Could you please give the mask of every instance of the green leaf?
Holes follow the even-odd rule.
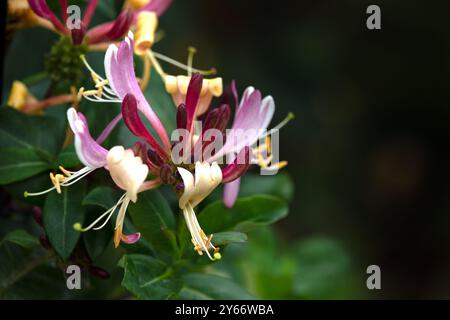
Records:
[[[184,285],[177,297],[177,298],[187,300],[210,300],[214,299],[229,300],[251,300],[256,298],[246,291],[246,290],[235,283],[230,279],[223,277],[214,275],[197,273],[192,273],[184,276],[182,278]]]
[[[134,225],[139,232],[141,232],[142,236],[150,242],[155,249],[161,249],[161,253],[168,250],[173,250],[176,245],[173,235],[173,231],[175,228],[175,219],[171,209],[165,198],[156,190],[151,190],[138,194],[138,202],[130,204],[129,209]]]
[[[22,247],[27,249],[31,249],[37,246],[39,246],[39,240],[24,230],[19,229],[21,230],[16,230],[12,231],[5,236],[3,240],[4,241],[8,241],[16,244]]]
[[[241,178],[241,184],[239,196],[243,197],[248,196],[255,194],[268,194],[276,196],[288,201],[291,200],[294,193],[294,184],[289,174],[285,172],[282,172],[272,176],[263,176],[255,174],[247,174]]]
[[[7,184],[29,178],[42,172],[52,167],[55,156],[63,142],[64,136],[65,125],[52,116],[30,116],[19,112],[9,107],[0,107],[0,148],[2,151],[2,156],[0,159],[0,184]]]
[[[250,230],[255,227],[263,225],[271,224],[286,216],[288,212],[288,207],[285,201],[273,196],[265,195],[257,195],[249,197],[239,198],[232,208],[226,208],[220,200],[207,206],[199,213],[198,218],[201,226],[209,233],[213,233],[228,230],[236,230],[244,232]]]
[[[33,149],[6,148],[2,148],[1,151],[2,155],[0,158],[0,184],[6,184],[22,180],[35,175],[51,168],[51,164],[38,156]]]
[[[108,244],[112,242],[112,237],[113,233],[110,228],[109,228],[105,227],[99,230],[91,230],[87,232],[83,233],[83,240],[87,251],[91,259],[95,260],[97,258],[103,253],[106,248]],[[99,210],[96,208],[88,208],[86,218],[87,223],[90,223],[99,217],[104,211],[103,209]]]
[[[62,297],[62,290],[66,289],[65,285],[65,281],[60,271],[54,268],[49,268],[46,264],[50,258],[49,254],[40,247],[37,239],[26,232],[22,230],[15,230],[6,235],[0,243],[0,299],[40,299],[51,298],[56,299]]]
[[[178,293],[181,288],[181,282],[172,276],[172,270],[163,262],[147,255],[135,254],[130,254],[128,255],[124,255],[119,262],[119,266],[124,269],[124,277],[122,281],[122,285],[140,299],[167,299],[172,297]]]
[[[214,244],[217,245],[224,245],[232,243],[242,243],[247,241],[247,235],[244,233],[232,231],[227,231],[223,232],[219,232],[214,234]]]
[[[97,187],[92,190],[87,194],[83,200],[82,205],[88,205],[99,206],[107,210],[115,205],[119,199],[121,195],[119,191],[109,187],[101,186],[102,187]]]
[[[76,231],[73,227],[75,223],[83,223],[84,219],[84,210],[82,203],[85,193],[86,185],[85,181],[80,181],[69,187],[62,187],[60,195],[55,191],[50,192],[46,199],[43,211],[43,221],[45,230],[52,245],[59,255],[64,259],[68,258],[73,250],[80,236],[80,232]]]
[[[8,107],[0,107],[0,148],[17,148],[33,150],[38,155],[42,158],[50,162],[54,160],[55,156],[58,152],[64,140],[66,123],[60,121],[56,118],[52,116],[32,116],[24,114]]]
[[[65,168],[71,168],[80,165],[80,163],[79,159],[77,155],[73,144],[71,144],[62,151],[59,154],[55,162],[58,166],[61,166]]]
[[[349,275],[351,267],[351,261],[349,256],[345,249],[337,243],[329,239],[323,238],[312,238],[300,242],[294,250],[293,254],[297,261],[298,265],[297,270],[294,276],[294,291],[299,297],[316,299],[333,298],[337,298],[341,296],[342,291],[345,291],[349,283]]]

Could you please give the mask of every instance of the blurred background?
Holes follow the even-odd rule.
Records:
[[[422,2],[364,1],[261,1],[175,0],[172,6],[160,19],[159,29],[164,31],[164,37],[154,49],[180,61],[186,61],[188,45],[198,48],[194,63],[197,68],[216,67],[226,83],[236,79],[239,94],[250,84],[275,98],[276,106],[274,126],[292,111],[296,117],[280,133],[281,158],[290,162],[286,169],[295,185],[288,217],[275,225],[277,245],[281,252],[290,252],[293,243],[299,239],[324,238],[339,244],[351,261],[351,274],[335,295],[325,283],[318,292],[307,297],[323,297],[383,299],[394,298],[450,298],[450,187],[449,182],[450,94],[450,3],[443,1]],[[267,231],[250,236],[252,249],[247,259],[253,261],[252,272],[261,271],[271,281],[294,281],[283,278],[284,270],[291,268],[289,259],[278,259],[276,247],[271,247],[269,239],[273,234]],[[367,30],[366,25],[366,9],[372,3],[381,7],[381,30]],[[366,285],[366,267],[373,264],[381,267],[381,290],[367,290]],[[22,70],[6,70],[5,79],[10,79],[28,76],[25,62]],[[269,286],[255,291],[265,298],[284,296]],[[313,254],[309,256],[311,264],[307,280],[315,273],[326,274],[327,263],[321,264],[324,269],[316,270]],[[272,253],[272,259],[254,257],[258,250]],[[295,290],[300,297],[305,285],[303,281]],[[340,255],[336,253],[333,262],[345,264]],[[329,244],[324,246],[333,252],[340,251]],[[7,91],[8,81],[4,81],[3,88]],[[348,284],[348,292],[341,291]],[[256,180],[246,180],[249,185]]]
[[[236,77],[239,93],[250,84],[276,99],[276,113],[272,126],[282,120],[290,110],[297,117],[281,131],[281,157],[289,161],[288,169],[296,185],[289,217],[276,225],[284,243],[308,236],[324,235],[335,238],[345,246],[354,260],[354,272],[362,277],[357,298],[450,298],[450,222],[449,149],[450,127],[449,89],[450,69],[449,58],[450,2],[423,2],[365,1],[224,1],[196,0],[192,1],[174,1],[173,7],[161,18],[160,25],[167,37],[158,45],[158,50],[182,61],[186,60],[186,48],[190,45],[197,47],[196,65],[202,67],[215,66],[227,82]],[[382,291],[365,289],[366,267],[372,264],[380,265],[382,275]],[[380,5],[382,29],[371,31],[366,28],[366,8],[371,4]]]

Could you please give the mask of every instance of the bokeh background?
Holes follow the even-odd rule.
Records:
[[[250,84],[276,99],[276,111],[273,126],[291,112],[297,117],[281,131],[281,157],[289,162],[288,170],[295,185],[289,217],[275,225],[281,251],[297,240],[323,236],[339,243],[345,250],[352,262],[352,274],[348,283],[349,290],[335,295],[320,294],[316,297],[385,299],[390,298],[450,298],[450,187],[449,183],[450,87],[450,3],[445,1],[419,2],[379,1],[375,2],[351,0],[337,1],[300,1],[176,0],[160,20],[160,28],[165,34],[155,50],[181,61],[186,60],[188,46],[197,47],[195,65],[200,68],[216,67],[226,82],[236,79],[239,93]],[[373,264],[379,265],[382,273],[382,289],[369,291],[366,287],[366,267]],[[382,30],[367,30],[366,25],[366,7],[374,3],[381,7]],[[270,250],[264,241],[273,234],[263,232],[256,237],[261,250]],[[27,65],[24,59],[23,70],[14,70],[14,78],[27,77]],[[267,268],[272,270],[275,259],[254,262],[268,263]],[[16,58],[26,59],[31,50]],[[5,74],[4,79],[13,79],[13,74]],[[7,90],[7,84],[5,80],[2,87]],[[49,43],[35,44],[45,46]]]
[[[236,79],[240,93],[250,84],[275,97],[277,111],[272,124],[278,123],[291,110],[297,118],[281,131],[281,156],[289,162],[289,170],[295,183],[295,193],[289,217],[276,225],[283,242],[314,235],[330,236],[343,243],[354,259],[354,272],[363,277],[356,298],[450,298],[450,193],[449,178],[450,100],[449,27],[450,3],[442,1],[423,2],[375,1],[224,1],[197,0],[193,1],[176,1],[159,23],[167,35],[157,48],[182,61],[186,60],[186,47],[193,44],[198,50],[195,62],[200,67],[216,66],[226,80]],[[382,274],[382,290],[365,290],[366,266],[379,264]],[[375,3],[381,7],[382,29],[371,31],[366,28],[366,7]]]

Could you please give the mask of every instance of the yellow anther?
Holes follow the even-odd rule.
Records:
[[[60,171],[66,176],[68,177],[72,175],[72,172],[65,169],[64,167],[60,166],[59,167]]]
[[[266,139],[266,145],[268,154],[271,154],[271,140],[269,136],[267,136]]]
[[[96,83],[95,88],[102,88],[106,85],[108,84],[108,80],[104,79],[100,81],[99,80],[95,81]]]
[[[288,162],[286,161],[280,161],[280,162],[273,164],[265,169],[271,170],[275,169],[279,170],[287,166],[288,164]]]
[[[63,175],[59,174],[54,175],[53,173],[50,173],[50,179],[52,183],[55,187],[58,193],[61,193],[61,188],[60,183],[64,181],[65,179],[65,177]]]

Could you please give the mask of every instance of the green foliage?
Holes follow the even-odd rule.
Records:
[[[14,230],[6,235],[0,242],[0,279],[0,298],[7,299],[41,298],[52,297],[56,298],[61,292],[59,286],[51,283],[56,280],[54,269],[47,268],[43,265],[49,258],[48,254],[39,248],[39,243],[37,239],[23,230]]]
[[[156,251],[160,253],[177,251],[178,249],[174,233],[175,227],[175,219],[171,209],[163,196],[156,190],[151,190],[139,194],[139,198],[137,202],[129,206],[129,210],[135,226],[145,239],[148,240]]]
[[[25,179],[47,170],[54,166],[55,155],[59,150],[63,142],[65,125],[52,116],[28,116],[11,108],[5,107],[0,107],[0,147],[2,151],[2,156],[0,160],[0,184],[7,184]]]
[[[81,181],[69,188],[63,187],[60,194],[53,192],[49,193],[46,199],[43,211],[43,219],[44,227],[52,246],[60,256],[64,259],[68,258],[72,252],[81,234],[73,228],[75,223],[83,223],[84,219],[84,209],[82,205],[82,201],[85,195],[86,185],[85,181]]]
[[[124,255],[118,265],[124,269],[124,277],[121,284],[140,299],[167,299],[172,298],[178,293],[181,288],[181,282],[177,279],[172,277],[173,275],[173,270],[161,261],[146,255],[130,254],[132,255]]]
[[[230,300],[251,300],[255,298],[241,287],[235,283],[234,283],[232,279],[214,275],[197,273],[191,273],[184,275],[183,280],[184,284],[178,296],[179,299],[200,300],[209,300],[213,299]]]

